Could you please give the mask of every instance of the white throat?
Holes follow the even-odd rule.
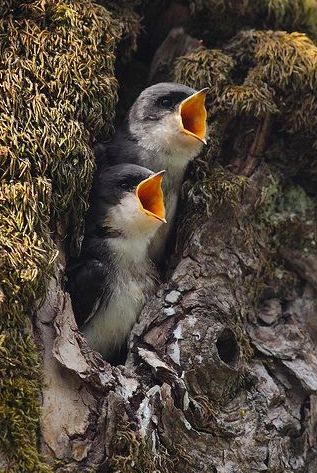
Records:
[[[147,258],[148,248],[150,241],[162,223],[158,219],[147,214],[140,208],[140,204],[135,194],[129,192],[121,199],[120,203],[111,209],[105,223],[113,229],[118,231],[121,235],[114,238],[109,238],[108,243],[112,251],[116,258],[123,262],[123,259],[128,264],[133,262],[137,263]]]
[[[177,170],[185,169],[189,161],[198,155],[204,145],[195,138],[182,132],[179,123],[179,116],[177,111],[169,114],[157,121],[145,122],[142,131],[132,123],[130,126],[130,131],[137,136],[139,144],[146,149],[156,154],[160,159],[155,162],[155,170],[174,168]],[[142,163],[145,165],[149,165],[149,163]]]
[[[150,237],[135,238],[117,237],[115,238],[109,238],[108,243],[113,255],[117,261],[124,265],[137,264],[143,261],[147,260],[148,248],[150,241]]]

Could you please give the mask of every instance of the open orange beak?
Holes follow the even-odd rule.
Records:
[[[165,211],[163,191],[161,186],[163,177],[165,170],[163,170],[155,174],[144,180],[139,183],[136,189],[136,196],[138,197],[141,208],[146,214],[152,216],[165,223],[167,223],[165,217]]]
[[[207,126],[206,127],[207,112],[205,106],[205,101],[208,88],[204,88],[184,100],[180,103],[179,108],[180,122],[181,130],[188,135],[192,136],[200,141],[205,144],[207,144],[206,140],[206,136]]]

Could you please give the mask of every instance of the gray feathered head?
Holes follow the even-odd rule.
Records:
[[[198,92],[191,88],[181,84],[173,83],[159,83],[145,89],[139,96],[131,108],[129,114],[129,128],[132,133],[143,140],[143,145],[151,149],[156,148],[161,144],[166,148],[178,148],[182,139],[185,141],[181,145],[195,146],[197,142],[206,143],[206,119],[207,115],[205,107],[206,88]]]

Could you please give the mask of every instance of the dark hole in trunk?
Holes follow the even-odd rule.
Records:
[[[234,334],[231,329],[225,328],[218,337],[216,344],[219,356],[222,361],[231,366],[234,366],[238,361],[240,353],[240,350]]]

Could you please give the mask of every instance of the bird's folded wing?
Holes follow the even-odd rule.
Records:
[[[125,127],[122,128],[117,130],[113,140],[111,142],[103,143],[101,142],[96,144],[94,148],[94,152],[99,170],[103,167],[108,167],[108,166],[127,162],[136,164],[147,167],[153,170],[153,167],[157,160],[156,152],[147,149],[142,146],[138,142]],[[155,170],[161,170],[159,169],[154,169]]]
[[[81,327],[93,317],[98,308],[102,299],[103,305],[107,305],[111,295],[111,281],[109,281],[109,268],[103,263],[96,259],[83,259],[74,263],[70,268],[68,272],[68,280],[66,288],[70,294],[73,308],[76,320],[79,327]]]

